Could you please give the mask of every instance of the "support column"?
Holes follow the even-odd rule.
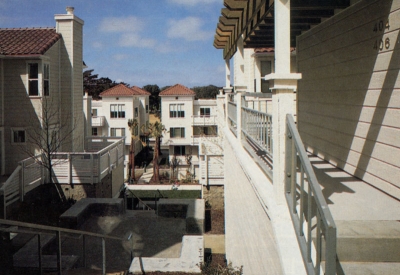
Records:
[[[230,77],[231,73],[230,66],[230,60],[231,59],[227,58],[225,60],[225,74],[226,76],[225,87],[230,87]]]
[[[285,203],[284,191],[285,189],[285,144],[286,122],[286,114],[293,114],[293,107],[295,96],[294,91],[297,91],[297,80],[301,78],[301,74],[294,74],[290,73],[290,0],[277,0],[274,2],[275,32],[275,73],[266,75],[264,80],[269,80],[271,84],[272,96],[272,116],[273,160],[273,182],[276,200],[280,204]]]
[[[242,95],[241,91],[238,91],[235,96],[236,98],[236,122],[237,138],[240,142],[241,141],[242,133],[242,119],[241,115],[242,109]]]

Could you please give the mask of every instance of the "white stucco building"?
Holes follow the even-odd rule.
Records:
[[[188,170],[198,180],[203,184],[217,183],[218,179],[223,179],[223,170],[221,146],[221,138],[218,131],[217,110],[217,101],[208,99],[195,99],[195,92],[180,84],[176,84],[160,93],[161,101],[161,119],[168,132],[164,135],[161,146],[168,148],[170,162],[175,158],[179,162],[178,175],[179,178],[184,178]],[[192,157],[188,162],[188,156]],[[209,178],[214,179],[209,182]],[[223,184],[220,180],[218,184]]]
[[[135,86],[131,87],[128,87],[122,84],[120,84],[101,93],[102,100],[92,101],[92,136],[125,137],[125,164],[128,164],[129,154],[129,148],[131,144],[131,133],[128,124],[128,119],[136,119],[138,124],[134,130],[135,140],[135,155],[137,155],[141,150],[143,146],[140,138],[142,125],[147,125],[149,121],[149,97],[150,93]],[[127,165],[125,165],[125,176],[127,173]]]

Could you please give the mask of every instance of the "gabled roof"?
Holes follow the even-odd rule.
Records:
[[[61,34],[56,32],[55,28],[22,28],[20,29],[0,29],[0,55],[19,56],[42,55],[61,38]]]
[[[151,93],[149,93],[149,92],[142,89],[136,86],[132,86],[131,89],[136,92],[140,94],[141,95],[151,95]]]
[[[135,86],[134,86],[130,88],[123,84],[119,84],[107,90],[106,90],[101,93],[100,94],[101,97],[114,96],[129,96],[146,95],[150,95],[150,93],[139,88]]]
[[[180,84],[176,84],[176,85],[170,87],[160,93],[159,92],[159,96],[195,96],[196,94],[195,92],[184,86]]]

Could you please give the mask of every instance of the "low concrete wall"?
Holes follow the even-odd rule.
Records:
[[[186,218],[186,234],[202,235],[204,232],[205,205],[203,199],[160,199],[158,205],[157,212],[158,216],[169,217],[177,217]]]
[[[84,222],[90,215],[113,216],[121,214],[125,212],[125,208],[123,199],[97,198],[87,198],[79,201],[75,204],[69,209],[60,216],[60,226],[67,228],[75,229],[84,223]]]

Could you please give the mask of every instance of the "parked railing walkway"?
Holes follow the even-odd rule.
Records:
[[[308,274],[312,275],[314,274],[319,275],[321,271],[321,262],[324,258],[325,264],[324,270],[326,275],[332,275],[336,274],[337,257],[336,254],[336,226],[328,206],[324,197],[305,150],[292,115],[287,115],[286,160],[286,169],[287,179],[285,188],[286,194],[286,198],[303,258]]]

